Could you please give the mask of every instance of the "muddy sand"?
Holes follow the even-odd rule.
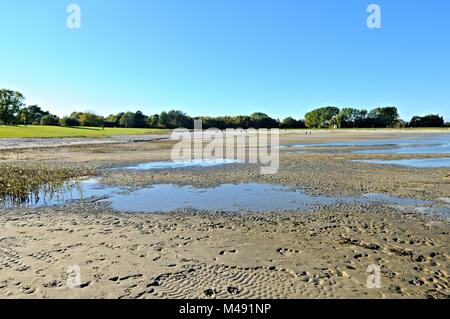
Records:
[[[93,200],[85,203],[71,203],[61,207],[0,209],[0,297],[20,298],[346,298],[446,298],[450,295],[449,278],[450,221],[444,216],[422,214],[413,208],[379,203],[369,205],[341,204],[330,207],[318,207],[309,211],[260,213],[229,213],[187,210],[161,214],[135,214],[113,211],[106,203]],[[358,195],[370,193],[381,193],[396,196],[446,202],[450,196],[450,173],[448,168],[423,169],[352,162],[353,159],[439,157],[445,155],[383,155],[341,154],[332,150],[319,154],[299,154],[290,152],[288,148],[281,153],[279,174],[265,176],[260,174],[258,165],[240,164],[208,168],[147,171],[126,171],[109,168],[127,164],[170,159],[171,140],[130,143],[0,150],[1,162],[45,163],[49,165],[88,165],[98,169],[99,178],[106,184],[140,186],[162,183],[169,183],[207,187],[223,183],[264,182],[300,188],[313,195]],[[410,134],[396,131],[336,133],[323,131],[307,136],[303,132],[287,133],[282,136],[282,144],[373,139],[402,138]],[[67,267],[77,265],[81,272],[80,288],[68,288]],[[381,267],[380,288],[367,287],[367,279],[371,275],[366,269],[372,265]]]

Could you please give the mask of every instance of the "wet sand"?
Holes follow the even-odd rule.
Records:
[[[364,205],[339,205],[289,213],[243,214],[222,214],[215,212],[182,211],[163,214],[130,214],[114,212],[101,201],[52,208],[0,210],[0,297],[49,298],[246,298],[449,298],[449,240],[450,225],[448,219],[418,213],[413,209],[382,204]],[[358,195],[377,192],[397,196],[446,202],[450,196],[450,171],[442,168],[424,169],[356,163],[351,159],[392,158],[411,158],[411,155],[313,154],[295,154],[285,150],[281,151],[280,170],[276,175],[259,175],[259,165],[233,165],[223,167],[135,172],[108,169],[117,165],[169,159],[172,141],[155,141],[109,145],[85,145],[0,151],[0,160],[7,162],[44,162],[50,165],[89,165],[98,169],[100,178],[108,184],[141,186],[157,183],[186,184],[205,187],[223,183],[262,182],[301,188],[311,194]],[[323,131],[306,137],[303,132],[287,133],[282,136],[282,143],[312,143],[341,140],[402,137],[406,134],[397,131],[336,133]],[[381,288],[369,289],[366,284],[368,276],[367,267],[373,264],[381,266]],[[81,271],[81,288],[68,289],[66,267],[77,264]],[[443,155],[421,155],[413,157],[438,157]]]

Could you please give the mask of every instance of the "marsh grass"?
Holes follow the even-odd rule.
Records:
[[[95,175],[94,170],[86,168],[75,168],[57,167],[42,165],[16,164],[0,164],[0,204],[17,204],[29,202],[37,202],[42,194],[51,195],[59,190],[67,184],[69,180],[75,182],[83,177]]]

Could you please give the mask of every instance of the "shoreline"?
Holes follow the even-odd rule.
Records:
[[[68,146],[93,145],[129,143],[164,140],[170,140],[170,134],[162,134],[117,135],[93,137],[49,137],[45,138],[39,137],[22,137],[0,138],[0,150],[29,149],[47,147],[64,147]],[[306,137],[306,141],[313,139],[329,139],[343,138],[342,142],[347,139],[354,139],[356,135],[361,135],[361,139],[369,138],[373,135],[387,134],[388,135],[395,134],[401,136],[409,134],[443,134],[450,133],[450,128],[432,128],[418,129],[412,129],[280,129],[280,134],[282,138],[289,139],[291,134],[297,140],[305,137],[305,132],[313,132],[313,135]]]

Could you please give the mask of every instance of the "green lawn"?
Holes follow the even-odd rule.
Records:
[[[26,127],[22,126],[8,126],[0,125],[0,138],[16,138],[25,137],[29,138],[36,137],[44,138],[67,137],[105,137],[113,135],[129,135],[152,134],[162,134],[166,131],[158,129],[119,128],[104,128],[104,129],[97,127],[70,127],[48,126],[33,126],[31,125]]]

